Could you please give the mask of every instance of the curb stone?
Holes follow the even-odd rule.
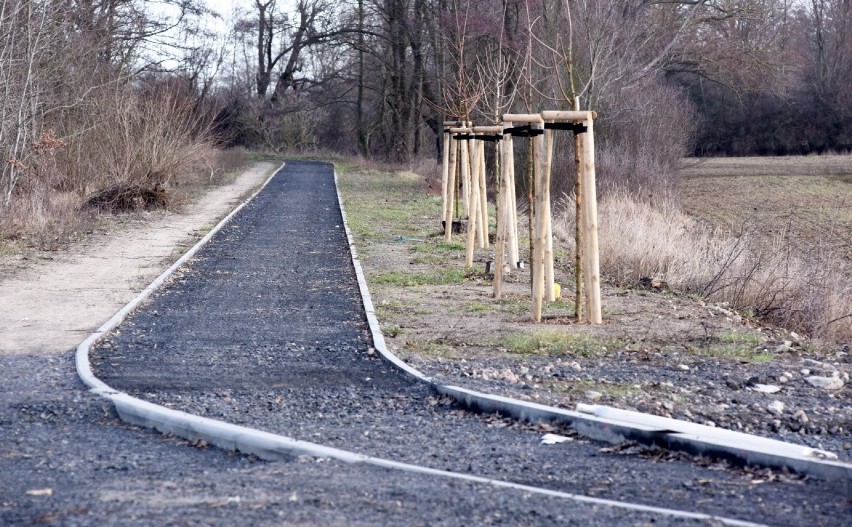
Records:
[[[335,170],[335,183],[353,263],[375,348],[384,358],[414,378],[429,385],[439,394],[449,396],[470,410],[505,415],[521,421],[535,423],[545,421],[569,425],[582,435],[592,439],[613,443],[632,441],[689,453],[726,459],[741,465],[754,465],[787,470],[821,479],[845,482],[845,494],[852,497],[852,464],[837,461],[837,454],[795,444],[699,424],[598,405],[578,405],[577,411],[573,411],[475,391],[464,388],[439,384],[425,374],[405,363],[387,348],[372,302],[369,290],[348,223],[339,188],[337,171]]]

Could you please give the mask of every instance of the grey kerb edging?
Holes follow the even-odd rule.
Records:
[[[90,364],[89,353],[92,346],[107,333],[116,327],[137,307],[165,282],[171,274],[193,256],[238,212],[257,195],[282,168],[284,164],[250,197],[237,207],[196,244],[138,295],[78,346],[75,356],[76,367],[79,376],[92,392],[110,400],[115,406],[120,418],[129,423],[150,428],[190,440],[202,440],[224,449],[235,450],[269,460],[288,459],[302,455],[330,458],[349,463],[359,463],[384,468],[486,484],[502,488],[507,488],[579,502],[685,518],[715,520],[726,525],[749,526],[758,524],[714,516],[602,499],[516,484],[509,482],[439,470],[367,456],[212,419],[201,417],[147,402],[111,388],[93,374]],[[345,225],[355,267],[376,349],[392,362],[413,376],[432,385],[440,392],[459,397],[467,404],[488,411],[488,404],[500,402],[501,407],[490,408],[505,411],[514,408],[519,418],[530,419],[552,418],[543,406],[540,414],[533,413],[537,405],[435,384],[421,373],[405,364],[387,350],[375,316],[360,264],[357,259],[349,227]],[[601,423],[600,429],[606,428],[605,421],[588,418],[588,422]],[[575,424],[583,431],[582,421],[577,420]],[[473,399],[466,400],[461,396],[465,393]],[[566,412],[555,408],[548,411]]]
[[[415,378],[432,386],[436,392],[451,397],[468,408],[477,411],[502,414],[516,419],[533,423],[547,421],[569,425],[586,437],[613,443],[631,440],[695,454],[725,458],[741,464],[764,466],[779,469],[784,468],[797,473],[810,475],[821,479],[847,481],[852,480],[852,465],[838,462],[835,454],[790,443],[684,421],[597,405],[578,405],[577,411],[568,410],[475,391],[459,387],[439,384],[421,372],[406,364],[387,348],[378,321],[349,227],[338,185],[338,197],[355,269],[375,348],[388,360]]]

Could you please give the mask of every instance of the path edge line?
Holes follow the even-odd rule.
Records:
[[[710,521],[738,527],[755,527],[761,524],[724,517],[586,496],[467,474],[458,473],[368,456],[239,425],[191,414],[139,399],[112,388],[95,376],[90,367],[89,350],[102,336],[116,327],[136,308],[164,283],[166,279],[194,255],[245,206],[253,200],[287,164],[283,164],[249,197],[228,214],[206,235],[132,300],[79,345],[75,354],[77,374],[93,393],[110,400],[122,421],[193,441],[203,440],[222,449],[255,455],[264,460],[287,460],[302,456],[334,459],[345,463],[369,465],[386,469],[453,479],[483,484],[583,503],[682,518]],[[337,191],[337,174],[334,170],[335,184]],[[405,371],[417,372],[409,367]],[[340,205],[339,190],[337,196]]]
[[[828,454],[805,446],[673,419],[666,419],[666,426],[661,426],[658,416],[636,412],[628,412],[634,416],[629,420],[600,417],[588,412],[574,411],[476,391],[454,386],[443,385],[403,361],[388,349],[377,318],[366,279],[348,222],[339,183],[338,171],[335,166],[334,177],[340,210],[374,347],[384,358],[418,381],[429,384],[437,393],[451,397],[470,410],[486,413],[495,413],[530,423],[553,422],[571,426],[580,434],[589,438],[610,443],[629,441],[658,446],[695,455],[702,455],[726,459],[742,465],[754,465],[795,472],[825,480],[845,482],[845,495],[852,495],[852,464],[820,458]],[[594,408],[610,409],[610,407],[596,406]]]

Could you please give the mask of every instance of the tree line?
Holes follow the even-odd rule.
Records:
[[[281,152],[320,148],[398,162],[439,154],[443,120],[498,121],[501,113],[579,107],[599,111],[599,161],[613,184],[664,190],[682,155],[798,154],[852,150],[852,3],[848,0],[295,0],[253,0],[226,19],[227,37],[207,29],[214,16],[197,0],[0,0],[0,139],[3,203],[7,205],[23,181],[50,180],[48,185],[86,193],[107,178],[132,178],[167,184],[178,156],[159,159],[162,146],[147,152],[143,143],[169,129],[172,147],[188,148],[196,138]]]
[[[235,24],[233,77],[219,93],[224,110],[218,123],[235,144],[262,144],[279,148],[326,146],[369,157],[398,161],[438,154],[443,119],[492,123],[504,112],[570,108],[577,97],[583,109],[597,110],[601,116],[601,159],[617,182],[657,187],[683,155],[773,155],[852,150],[852,3],[846,0],[359,0],[344,3],[321,0],[300,0],[288,11],[278,0],[255,0],[253,7],[241,11]]]

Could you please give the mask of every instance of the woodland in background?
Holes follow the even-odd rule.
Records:
[[[240,147],[283,154],[320,150],[398,164],[440,159],[443,121],[460,119],[491,125],[504,113],[571,108],[574,101],[600,115],[595,127],[598,182],[603,195],[622,196],[665,210],[678,203],[675,175],[686,155],[808,154],[852,151],[852,0],[254,0],[222,21],[196,0],[0,0],[0,245],[51,246],[73,236],[88,213],[173,207],[186,184],[210,181],[240,161],[240,155],[222,155]],[[733,305],[796,318],[807,331],[829,333],[849,320],[848,300],[852,281],[804,280],[822,269],[842,268],[832,248],[814,247],[803,257],[815,272],[791,275],[788,266],[758,282],[755,297],[770,299],[759,307],[735,295],[753,284],[777,247],[743,249],[735,239],[736,255],[759,255],[744,262],[751,272],[727,285]],[[573,190],[572,154],[567,136],[557,150],[556,195]],[[791,285],[819,283],[819,290],[799,294]],[[517,140],[518,166],[525,166],[526,142]],[[667,274],[665,262],[648,272]],[[228,28],[226,33],[211,30],[212,22]]]
[[[226,109],[217,123],[233,144],[278,148],[322,147],[400,163],[421,156],[438,156],[441,120],[459,118],[485,124],[494,122],[502,112],[569,108],[576,95],[582,108],[600,113],[601,155],[611,177],[653,187],[682,155],[744,155],[801,154],[852,150],[852,7],[848,0],[680,0],[361,0],[344,3],[325,0],[301,0],[287,13],[279,0],[255,1],[253,8],[240,12],[235,28],[229,75],[215,95]]]
[[[197,0],[0,0],[0,135],[2,210],[10,206],[16,193],[66,192],[85,197],[123,181],[165,189],[191,165],[205,164],[202,145],[238,146],[284,152],[320,149],[395,162],[439,156],[442,121],[466,118],[485,125],[499,120],[500,113],[570,108],[576,96],[581,108],[599,111],[598,154],[602,184],[667,195],[675,168],[683,155],[801,154],[852,150],[852,3],[848,0],[371,0],[255,0],[226,20],[227,36],[209,30],[215,17]]]

